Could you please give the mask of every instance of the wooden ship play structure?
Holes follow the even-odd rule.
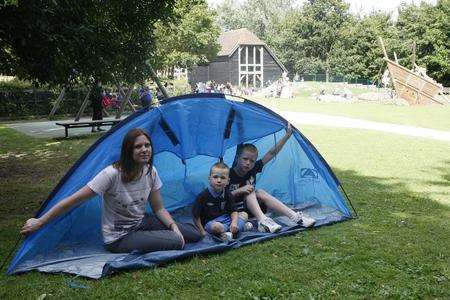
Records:
[[[392,80],[395,91],[398,97],[404,99],[411,105],[444,104],[444,102],[438,98],[438,95],[443,93],[443,86],[428,76],[426,74],[425,69],[416,65],[415,60],[415,44],[413,44],[413,48],[412,63],[413,69],[410,70],[400,65],[394,52],[395,61],[390,60],[387,54],[382,38],[380,36],[379,40],[384,54],[384,59],[387,63],[387,66]]]

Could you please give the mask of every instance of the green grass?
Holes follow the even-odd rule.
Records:
[[[302,88],[296,89],[293,99],[266,98],[255,96],[248,97],[257,102],[277,110],[283,110],[326,114],[330,115],[350,117],[373,121],[415,126],[447,131],[450,131],[450,104],[444,105],[412,106],[399,106],[388,104],[365,102],[344,103],[322,102],[316,101],[313,95],[318,93],[320,89],[325,89],[327,93],[331,93],[333,89],[338,89],[342,84],[323,83],[311,82],[305,82]],[[376,90],[350,86],[349,89],[355,95]]]
[[[340,298],[433,298],[449,299],[450,295],[450,257],[448,253],[450,216],[450,155],[448,143],[438,142],[367,131],[307,126],[302,126],[301,130],[320,151],[339,177],[361,217],[357,219],[246,247],[220,254],[196,257],[169,264],[165,267],[125,272],[96,281],[65,275],[51,275],[34,272],[16,276],[0,276],[0,299],[35,298],[46,293],[48,299],[73,298],[123,298],[131,296],[139,298],[251,298],[256,299],[313,298],[317,299]],[[0,254],[3,258],[15,242],[19,228],[38,206],[69,167],[99,135],[60,141],[30,138],[0,125],[0,241]],[[71,281],[83,285],[87,288],[70,288]]]

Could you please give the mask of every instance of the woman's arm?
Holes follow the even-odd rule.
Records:
[[[201,222],[200,218],[194,218],[195,225],[196,225],[199,230],[200,234],[203,236],[205,236],[207,233],[204,228]]]
[[[27,235],[36,231],[53,219],[64,214],[72,208],[80,204],[95,195],[96,195],[94,191],[87,186],[85,186],[73,194],[62,200],[54,206],[47,212],[39,218],[32,218],[28,219],[22,228],[21,233]]]
[[[150,199],[150,205],[153,211],[156,216],[166,227],[175,232],[180,236],[183,242],[183,248],[185,243],[185,242],[183,237],[177,225],[169,213],[164,207],[163,204],[163,200],[159,190],[156,190],[151,192]]]
[[[173,228],[171,227],[176,226],[175,222],[171,216],[164,207],[162,197],[160,193],[160,190],[156,190],[151,192],[150,201],[150,205],[157,218],[168,228]]]

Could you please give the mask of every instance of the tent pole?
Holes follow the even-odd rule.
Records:
[[[343,192],[348,202],[355,213],[355,218],[358,218],[359,217],[357,212],[353,205],[353,204],[347,194],[342,184],[339,181],[339,186]]]

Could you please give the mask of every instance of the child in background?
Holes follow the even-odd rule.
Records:
[[[239,217],[235,207],[234,199],[226,188],[229,182],[229,167],[225,164],[220,162],[213,165],[210,170],[209,181],[209,186],[201,193],[197,197],[194,203],[192,211],[194,221],[200,232],[203,236],[207,233],[217,236],[224,241],[232,239],[233,235],[240,231],[251,230],[253,224],[249,223],[245,223],[246,219]]]

